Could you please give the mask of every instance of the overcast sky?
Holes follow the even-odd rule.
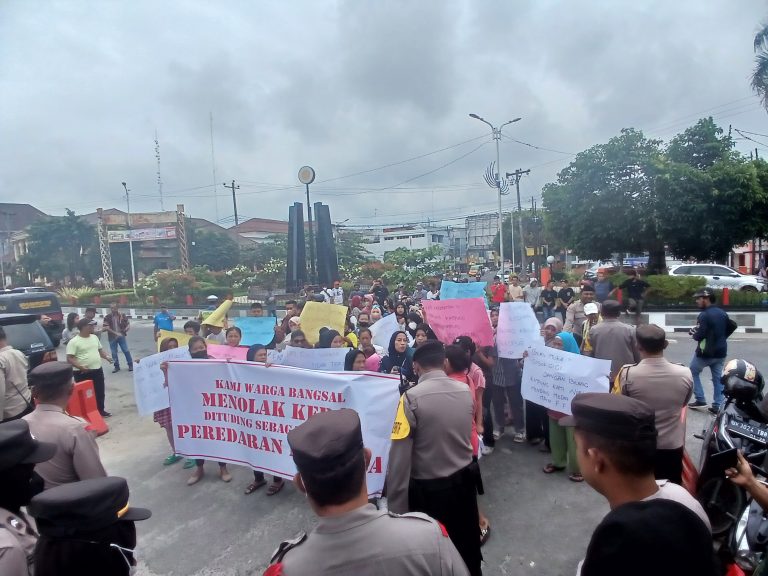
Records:
[[[664,140],[710,113],[720,124],[768,134],[768,116],[749,89],[754,32],[768,16],[768,3],[744,0],[615,2],[452,0],[418,1],[208,1],[47,1],[3,0],[0,4],[0,201],[30,203],[51,214],[62,214],[67,207],[84,214],[100,207],[126,208],[121,181],[129,183],[132,211],[159,211],[154,135],[159,136],[165,209],[184,203],[189,214],[232,225],[232,200],[222,183],[237,180],[239,216],[287,219],[288,205],[303,198],[296,171],[307,163],[318,173],[311,200],[329,203],[333,221],[347,224],[416,222],[430,220],[459,225],[461,216],[495,210],[497,196],[481,177],[496,153],[487,127],[467,115],[473,111],[496,124],[520,116],[522,120],[504,128],[504,134],[540,149],[504,139],[501,145],[501,171],[532,168],[520,186],[526,204],[568,163],[571,154],[611,138],[623,127],[635,127]],[[440,152],[380,170],[370,170],[447,148]],[[215,152],[215,188],[211,147],[211,114]],[[757,145],[740,141],[743,151]],[[365,171],[357,176],[322,182]]]

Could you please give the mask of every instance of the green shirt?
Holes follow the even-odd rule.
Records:
[[[75,356],[78,364],[90,370],[96,370],[102,367],[102,359],[99,352],[102,348],[100,339],[96,336],[92,334],[87,338],[77,335],[67,343],[66,352],[68,356]]]

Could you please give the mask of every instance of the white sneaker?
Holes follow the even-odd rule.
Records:
[[[487,446],[482,447],[481,451],[482,455],[486,456],[492,454],[494,450],[494,447],[485,445]]]
[[[494,440],[498,440],[504,435],[504,431],[501,429],[496,429],[495,431],[494,429],[493,436]]]
[[[526,435],[523,433],[516,433],[513,438],[513,442],[518,443],[524,443],[526,440]]]

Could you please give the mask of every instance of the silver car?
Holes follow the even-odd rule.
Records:
[[[686,264],[675,266],[669,269],[669,274],[678,276],[683,275],[704,277],[707,283],[706,286],[715,289],[721,289],[727,287],[731,289],[756,292],[768,290],[768,286],[765,279],[757,276],[742,274],[733,269],[726,266],[715,264]]]

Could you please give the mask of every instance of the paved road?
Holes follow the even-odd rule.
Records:
[[[266,497],[263,489],[246,497],[242,491],[252,478],[250,469],[231,467],[234,478],[230,485],[219,481],[215,464],[207,464],[207,477],[194,487],[185,486],[189,471],[181,469],[181,462],[167,468],[161,463],[169,451],[164,431],[149,418],[137,417],[130,374],[125,370],[112,376],[107,369],[107,408],[115,414],[109,421],[112,430],[99,440],[102,458],[110,474],[127,477],[131,488],[131,503],[153,509],[153,518],[138,525],[139,538],[138,555],[141,575],[239,575],[260,574],[275,547],[283,539],[311,527],[313,518],[302,495],[289,486],[276,496]],[[562,475],[547,476],[540,472],[548,457],[531,446],[513,444],[508,434],[499,441],[495,453],[481,461],[487,494],[479,499],[492,524],[492,537],[484,548],[485,575],[573,575],[594,528],[608,510],[604,500],[585,484],[574,484]],[[760,335],[740,335],[731,340],[731,355],[752,359],[768,374],[768,360],[764,354],[766,339]],[[153,353],[150,323],[136,321],[128,339],[131,349],[138,358]],[[677,362],[688,362],[694,348],[686,335],[680,335],[669,344],[668,357]],[[691,436],[707,424],[707,415],[693,412],[689,417],[688,448],[698,460],[699,442]]]

